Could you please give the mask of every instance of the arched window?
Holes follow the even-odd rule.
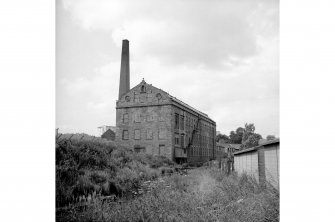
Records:
[[[146,89],[144,85],[142,85],[141,88],[141,93],[145,93],[146,91]]]

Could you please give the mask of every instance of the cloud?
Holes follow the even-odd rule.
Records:
[[[201,65],[212,68],[222,68],[225,64],[229,64],[232,57],[242,59],[251,57],[260,51],[257,41],[262,34],[268,35],[272,32],[276,32],[278,28],[276,17],[278,13],[278,5],[270,3],[273,1],[239,1],[233,0],[215,1],[196,1],[182,0],[160,1],[155,0],[133,1],[115,1],[103,0],[99,1],[89,0],[78,1],[74,0],[64,0],[63,4],[65,9],[71,12],[75,21],[83,28],[89,30],[102,30],[110,32],[116,45],[120,46],[122,39],[126,38],[131,41],[131,48],[135,59],[139,57],[159,57],[161,61],[176,65],[185,64],[190,66]]]
[[[175,0],[167,1],[149,0],[137,1],[123,0],[118,1],[102,0],[98,1],[88,0],[63,0],[57,14],[66,12],[70,17],[65,17],[57,32],[65,34],[58,36],[59,48],[62,58],[57,65],[57,114],[59,124],[75,126],[82,130],[92,132],[93,128],[104,124],[111,125],[115,124],[115,104],[118,94],[118,87],[122,38],[130,39],[130,55],[131,87],[136,85],[144,78],[149,83],[166,91],[192,106],[206,113],[217,122],[217,129],[226,134],[247,122],[255,123],[256,131],[265,136],[269,134],[279,135],[279,93],[278,34],[279,6],[278,1],[266,0]]]

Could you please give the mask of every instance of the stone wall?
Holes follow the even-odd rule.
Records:
[[[116,104],[116,125],[117,129],[116,136],[116,141],[120,144],[140,152],[144,152],[155,155],[163,155],[174,161],[189,162],[204,162],[209,160],[214,157],[215,142],[214,144],[216,130],[215,123],[204,114],[199,113],[193,108],[171,96],[165,92],[143,81],[133,88],[119,99]],[[195,127],[199,127],[192,141],[192,134]],[[188,146],[191,141],[192,146]]]
[[[161,106],[155,106],[133,107],[117,109],[116,114],[117,140],[120,144],[135,150],[136,151],[137,147],[143,148],[139,151],[144,151],[143,147],[146,153],[157,155],[163,155],[173,160],[172,150],[171,117],[171,105],[165,105]],[[128,139],[124,134],[126,130],[128,133]]]
[[[209,161],[214,156],[215,146],[215,142],[214,144],[216,128],[214,124],[206,119],[202,118],[186,108],[182,108],[177,106],[173,106],[172,110],[173,114],[173,128],[174,138],[173,142],[175,153],[175,158],[187,158],[187,162],[192,163]],[[180,140],[184,139],[183,143],[176,144],[176,137]],[[176,127],[176,118],[179,118],[179,127]],[[192,139],[192,134],[194,129],[197,129],[193,137]]]

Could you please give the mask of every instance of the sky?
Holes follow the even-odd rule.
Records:
[[[226,135],[247,123],[254,123],[257,132],[263,136],[272,135],[279,136],[279,0],[140,0],[56,0],[56,126],[61,133],[86,133],[92,135],[98,135],[97,127],[104,125],[115,125],[116,102],[118,95],[122,39],[128,39],[130,43],[130,88],[134,87],[144,78],[146,82],[165,91],[206,114],[215,121],[217,130]]]

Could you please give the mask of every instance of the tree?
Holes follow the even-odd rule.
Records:
[[[255,127],[253,123],[250,124],[246,123],[245,124],[245,128],[242,139],[242,143],[243,143],[248,140],[249,137],[254,134],[255,130]]]
[[[228,136],[224,134],[222,134],[224,135],[220,134],[216,136],[216,142],[219,142],[221,140],[225,142],[226,143],[230,143],[230,140]]]
[[[240,127],[235,130],[237,131],[231,131],[230,134],[229,138],[230,138],[231,143],[236,144],[240,144],[242,143],[242,139],[244,131],[244,128]]]
[[[252,147],[260,145],[259,144],[259,140],[263,138],[262,137],[260,134],[255,133],[250,135],[249,136],[243,143],[242,146],[243,149]]]
[[[277,138],[273,135],[269,135],[266,137],[266,141],[267,139],[268,141],[276,139]]]

